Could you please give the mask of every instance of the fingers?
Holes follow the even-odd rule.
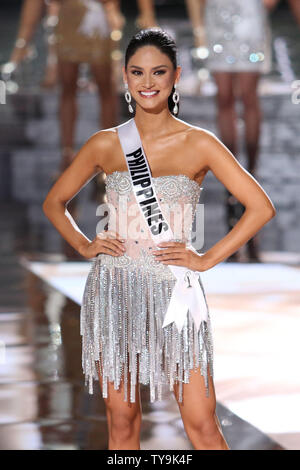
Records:
[[[124,254],[125,250],[125,247],[121,246],[121,242],[119,245],[115,240],[111,240],[107,239],[102,241],[101,242],[101,250],[106,253],[109,254],[114,254],[117,256]]]
[[[121,238],[121,237],[117,232],[108,230],[102,232],[98,234],[96,238],[98,243],[97,244],[100,248],[102,253],[110,254],[111,255],[118,256],[124,254],[125,250],[123,243],[125,240]]]
[[[184,246],[180,245],[182,246],[177,246],[173,248],[166,248],[158,250],[153,250],[152,253],[157,257],[160,259],[162,259],[166,257],[167,256],[171,256],[181,254],[186,252],[186,250],[185,246]]]
[[[159,261],[163,264],[169,264],[182,265],[186,264],[186,244],[181,242],[162,242],[156,246],[161,247],[161,249],[152,251],[152,253],[155,257],[155,259]]]
[[[185,248],[186,246],[186,242],[174,242],[168,241],[166,242],[162,242],[157,244],[158,247],[161,248]]]
[[[183,256],[175,255],[170,255],[163,258],[158,258],[156,259],[162,263],[165,263],[170,264],[170,262],[172,262],[176,261],[180,262],[180,264],[184,263],[185,258],[181,257]]]
[[[181,260],[177,260],[174,259],[167,261],[161,261],[162,264],[173,265],[181,266],[185,266],[185,265],[184,261],[180,259]]]
[[[185,247],[179,247],[175,248],[168,248],[161,250],[163,249],[157,250],[153,250],[153,253],[155,253],[159,255],[167,254],[172,253],[181,253],[186,251]]]

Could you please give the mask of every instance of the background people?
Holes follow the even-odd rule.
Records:
[[[216,102],[217,106],[217,122],[221,140],[235,156],[238,152],[237,116],[235,105],[236,99],[240,98],[243,104],[243,114],[245,130],[245,148],[247,160],[246,168],[254,177],[257,167],[261,121],[261,111],[257,90],[259,79],[262,73],[268,73],[271,69],[271,32],[268,17],[268,9],[273,9],[279,0],[250,0],[246,2],[241,0],[186,0],[193,30],[196,47],[202,47],[206,45],[208,49],[207,67],[214,78],[217,88]],[[228,230],[232,228],[243,213],[243,207],[226,189],[226,218]],[[249,261],[259,261],[257,236],[247,242],[247,248]],[[227,260],[236,262],[240,259],[238,251]]]

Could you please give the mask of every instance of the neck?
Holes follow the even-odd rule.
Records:
[[[134,119],[140,133],[144,138],[154,138],[166,133],[172,123],[174,123],[174,118],[170,112],[168,108],[164,108],[163,110],[156,114],[154,113],[146,112],[138,106],[136,112]]]

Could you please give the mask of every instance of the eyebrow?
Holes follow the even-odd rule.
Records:
[[[157,66],[152,68],[152,70],[154,70],[160,68],[165,67],[167,68],[168,66],[164,64]],[[143,68],[138,66],[132,65],[131,64],[130,68],[134,68],[138,69],[143,70]]]

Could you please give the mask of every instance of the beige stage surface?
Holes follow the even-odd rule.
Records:
[[[252,424],[287,449],[300,450],[300,376],[298,363],[300,356],[300,268],[272,261],[267,263],[221,263],[212,269],[201,274],[205,289],[209,306],[214,338],[215,372],[214,380],[217,400],[238,416]],[[91,262],[60,262],[56,263],[30,262],[24,259],[23,264],[39,277],[80,305],[84,286]]]

